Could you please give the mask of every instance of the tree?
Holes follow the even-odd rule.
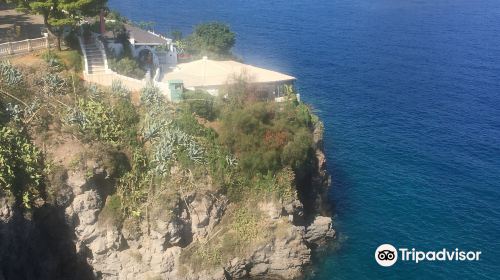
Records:
[[[182,40],[183,36],[182,32],[179,30],[174,30],[171,32],[171,36],[174,42],[177,41],[178,41]]]
[[[52,33],[56,35],[57,39],[57,47],[59,51],[61,49],[60,44],[63,31],[66,26],[72,27],[81,19],[86,16],[94,16],[98,14],[100,10],[105,8],[107,0],[9,0],[14,3],[20,8],[36,14],[41,14],[44,19],[44,23]]]
[[[190,36],[189,40],[191,48],[195,51],[203,55],[215,54],[221,56],[226,56],[230,54],[230,50],[235,44],[235,34],[231,31],[229,26],[225,24],[217,22],[211,22],[196,26],[194,33]]]

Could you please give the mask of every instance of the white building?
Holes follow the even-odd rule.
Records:
[[[269,99],[280,101],[285,94],[285,86],[293,86],[294,82],[297,78],[285,74],[234,61],[221,61],[211,60],[206,57],[202,59],[186,63],[179,64],[171,71],[165,74],[163,78],[163,82],[176,83],[182,83],[183,88],[191,90],[204,90],[213,95],[218,95],[220,88],[234,81],[234,77],[245,76],[252,84],[256,85],[256,90],[261,93]]]
[[[129,24],[124,24],[126,30],[128,34],[132,53],[134,57],[139,59],[144,64],[149,64],[149,67],[153,70],[159,68],[163,71],[166,71],[177,64],[177,50],[173,44],[172,40],[154,32],[145,30]],[[108,41],[108,47],[116,54],[123,52],[123,47],[121,44],[112,42],[112,34],[108,31],[105,36]]]

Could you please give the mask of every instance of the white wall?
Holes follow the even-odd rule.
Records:
[[[123,45],[120,43],[116,43],[112,42],[114,43],[108,43],[107,46],[110,51],[115,55],[113,56],[119,56],[123,53],[124,49]]]

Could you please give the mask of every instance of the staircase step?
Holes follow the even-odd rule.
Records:
[[[84,45],[84,48],[86,56],[88,68],[89,73],[102,73],[106,71],[105,64],[104,56],[103,53],[99,47],[96,43],[93,42],[88,44]]]

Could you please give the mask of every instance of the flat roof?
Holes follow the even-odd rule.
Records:
[[[165,74],[163,79],[164,81],[173,80],[183,80],[185,88],[198,87],[221,86],[229,82],[232,77],[244,74],[248,77],[252,83],[269,83],[289,81],[295,80],[295,77],[274,71],[234,61],[217,61],[204,58],[202,59],[186,63],[178,64],[174,70]]]

